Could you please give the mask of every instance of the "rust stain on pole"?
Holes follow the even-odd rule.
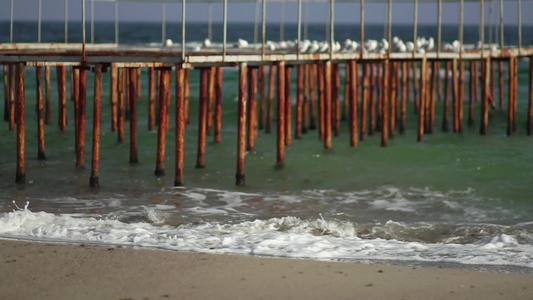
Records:
[[[420,91],[419,104],[419,108],[418,115],[419,113],[418,126],[418,134],[417,141],[422,143],[424,133],[425,115],[426,108],[425,107],[426,98],[427,80],[427,62],[425,56],[421,62]]]
[[[533,56],[530,56],[529,59],[529,104],[527,114],[527,122],[526,127],[527,131],[527,135],[532,135],[533,133]]]
[[[397,94],[398,62],[392,61],[390,63],[389,83],[390,82],[389,88],[390,92],[390,107],[389,138],[392,139],[394,138],[394,132],[396,127],[397,103]]]
[[[129,76],[128,93],[129,111],[130,115],[129,119],[130,127],[130,156],[129,163],[138,163],[138,157],[137,134],[137,86],[137,69],[135,68],[128,69]]]
[[[148,129],[149,131],[153,131],[155,126],[155,92],[154,88],[155,78],[155,69],[152,67],[148,69]]]
[[[453,120],[453,132],[458,134],[459,130],[459,91],[457,71],[457,59],[454,59],[452,65],[452,98]]]
[[[407,61],[402,61],[404,62],[400,62],[401,66],[401,95],[400,114],[400,118],[399,133],[404,134],[406,130],[406,115],[408,96],[408,91],[409,81],[408,74],[409,66]]]
[[[503,110],[504,104],[504,78],[503,74],[504,64],[503,60],[500,60],[498,65],[499,85],[499,102],[500,110]]]
[[[488,130],[489,113],[490,81],[490,57],[487,57],[482,63],[482,73],[483,83],[482,92],[481,115],[481,120],[480,135],[486,135]]]
[[[277,73],[278,77],[277,84],[277,155],[276,166],[281,168],[284,164],[285,152],[285,95],[285,61],[280,61],[277,67],[278,71]]]
[[[324,76],[325,80],[324,89],[324,149],[330,149],[332,146],[332,136],[331,138],[332,130],[332,85],[332,61],[326,61],[324,68]]]
[[[37,98],[37,120],[38,142],[38,151],[37,156],[38,160],[45,160],[45,144],[44,121],[44,114],[43,91],[43,73],[42,67],[38,66],[36,69],[36,86],[37,92],[36,90]]]
[[[270,64],[269,77],[268,98],[266,116],[266,120],[265,133],[270,133],[271,131],[272,124],[273,110],[274,88],[275,82],[276,81],[275,72],[276,65],[272,64],[271,66]]]
[[[110,96],[111,118],[111,131],[113,132],[117,130],[118,98],[118,68],[115,66],[111,66],[110,73]]]
[[[451,62],[452,61],[448,60],[445,63],[445,75],[444,79],[445,83],[444,90],[444,97],[443,110],[442,131],[444,132],[448,132],[449,128],[449,121],[448,117],[449,113],[449,96],[450,84],[449,75],[451,67]]]
[[[366,119],[367,111],[367,106],[369,95],[369,72],[370,64],[368,63],[363,63],[363,75],[362,73],[363,79],[362,99],[361,104],[361,113],[360,136],[359,134],[360,138],[361,141],[365,141],[366,135],[366,127],[367,123]]]
[[[458,110],[459,108],[458,114],[459,112],[458,119],[458,132],[462,134],[462,127],[464,116],[464,110],[465,88],[465,62],[464,60],[460,60],[459,65],[460,70],[459,77],[459,105]]]
[[[325,131],[325,117],[324,113],[325,99],[324,89],[325,87],[324,68],[324,64],[318,61],[317,66],[318,91],[319,99],[318,108],[319,114],[318,112],[319,132],[319,139],[322,140],[324,139]]]
[[[417,62],[415,59],[414,61],[412,61],[413,84],[413,96],[414,102],[415,114],[418,114],[420,109],[419,87],[418,84],[417,64]]]
[[[354,60],[348,61],[347,67],[349,76],[348,81],[349,95],[349,108],[350,134],[351,132],[350,141],[350,145],[356,149],[358,145],[358,128],[357,124],[358,118],[357,119],[358,101],[358,63]],[[345,101],[348,101],[346,98]]]
[[[61,65],[56,67],[56,71],[58,90],[58,125],[61,131],[65,131],[66,129],[67,118],[66,117],[66,93],[67,95],[66,88],[66,67]]]
[[[381,147],[386,147],[387,145],[388,134],[389,108],[388,109],[389,103],[389,99],[390,95],[389,84],[390,63],[387,58],[383,63],[383,77],[382,79],[383,83],[381,107],[381,113],[382,111],[381,118],[382,123],[381,126]]]
[[[302,115],[302,125],[301,132],[305,134],[309,129],[309,90],[310,77],[311,65],[309,64],[304,64],[303,92]]]
[[[468,126],[470,127],[474,125],[473,112],[474,108],[474,104],[475,98],[474,100],[475,95],[474,91],[475,87],[475,74],[474,70],[475,66],[475,62],[470,60],[469,64],[470,68],[469,85],[469,109]]]
[[[200,68],[200,87],[199,102],[198,135],[198,140],[197,159],[196,168],[205,168],[205,156],[206,138],[207,116],[208,92],[209,68]]]
[[[513,69],[514,67],[514,63],[513,58],[509,59],[508,73],[509,71],[508,78],[508,118],[507,131],[507,135],[510,136],[514,133],[513,127],[513,111],[514,103],[513,105],[514,79],[514,73]]]
[[[185,79],[184,77],[185,83],[184,91],[185,107],[185,114],[186,124],[189,124],[189,116],[190,96],[190,69],[185,69]]]
[[[78,76],[79,81],[78,90],[78,103],[77,114],[78,112],[77,121],[78,135],[76,157],[76,167],[85,167],[85,146],[86,112],[86,106],[87,84],[87,67],[81,67],[78,71]]]
[[[312,130],[316,130],[317,128],[316,124],[317,120],[316,103],[316,99],[317,91],[316,93],[317,81],[317,64],[311,64],[310,66],[309,64],[309,69],[310,75],[309,73],[310,91],[310,101],[309,105],[310,113],[309,129]]]
[[[286,74],[285,75],[285,146],[291,146],[291,128],[292,114],[291,91],[291,82],[292,66],[286,66],[285,69]]]
[[[247,113],[247,151],[253,151],[255,146],[255,133],[254,135],[255,127],[255,121],[257,114],[257,103],[256,99],[257,89],[257,68],[247,68],[248,76],[248,94],[247,109],[245,110]]]
[[[175,175],[174,186],[182,186],[184,183],[184,167],[185,145],[185,129],[186,125],[185,106],[185,70],[178,66],[176,69],[176,83],[175,87],[176,101],[175,110],[176,116],[175,120],[176,132],[175,146],[176,156],[176,160]]]
[[[349,62],[348,61],[345,65],[345,72],[344,91],[343,108],[341,114],[341,121],[343,121],[347,120],[349,112],[350,86],[349,88],[350,80],[350,76],[349,72],[350,72]]]
[[[16,129],[17,135],[17,157],[16,176],[16,180],[15,180],[17,184],[25,184],[25,67],[24,63],[16,63],[16,101],[17,109],[16,107],[17,119]]]
[[[166,144],[166,132],[167,134],[166,122],[160,121],[158,128],[157,146],[156,159],[156,167],[154,172],[155,176],[165,176],[165,169],[164,165]],[[158,87],[158,95],[160,99],[158,109],[158,116],[159,120],[164,120],[167,113],[168,108],[166,98],[165,96],[170,88],[168,84],[167,76],[168,78],[170,71],[163,69],[159,71],[160,75],[160,83]]]
[[[340,115],[341,111],[340,104],[340,83],[339,64],[335,63],[334,65],[332,62],[332,79],[331,77],[332,83],[332,102],[331,106],[333,134],[337,137],[340,133]]]
[[[239,84],[238,107],[238,134],[237,157],[236,184],[241,186],[245,184],[245,157],[246,153],[245,149],[246,145],[246,116],[247,104],[246,85],[247,67],[246,63],[241,63],[239,66]],[[253,77],[254,75],[249,76]]]
[[[50,82],[50,67],[46,65],[45,70],[45,101],[44,110],[45,108],[44,116],[44,120],[45,124],[51,124],[51,116],[50,101],[51,95]]]
[[[217,144],[221,142],[222,120],[222,107],[223,75],[223,67],[217,67],[216,70],[215,93],[215,119],[214,140]]]
[[[90,186],[95,187],[99,186],[99,158],[100,150],[99,146],[100,142],[100,131],[101,97],[102,69],[101,64],[96,64],[94,70],[95,71],[94,78],[94,92],[93,115],[93,124],[92,147],[92,161],[91,165]]]
[[[513,61],[514,61],[513,71],[514,73],[514,77],[513,96],[513,131],[515,132],[517,127],[516,124],[517,101],[518,89],[518,57],[514,57]]]
[[[15,97],[16,93],[15,78],[16,77],[15,70],[15,65],[10,63],[9,68],[9,85],[10,95],[9,116],[9,130],[11,131],[15,130],[15,118],[16,120],[15,111],[15,103],[16,101]]]
[[[9,74],[8,76],[9,69],[8,65],[3,65],[3,78],[4,98],[4,121],[8,122],[9,120],[9,114],[10,100],[9,79]]]
[[[208,93],[207,114],[207,121],[206,130],[207,134],[210,134],[213,126],[214,107],[215,97],[215,91],[214,86],[215,88],[216,67],[210,67],[209,69],[208,82]]]
[[[304,81],[304,65],[298,65],[297,70],[297,87],[296,116],[295,120],[296,124],[295,125],[295,139],[300,139],[302,131],[303,107],[303,103],[304,93],[303,89]]]
[[[258,92],[260,96],[259,114],[258,127],[259,130],[263,130],[265,121],[264,122],[265,114],[265,90],[266,72],[266,68],[264,65],[260,65],[262,66],[259,66],[258,85],[259,92]]]
[[[437,61],[433,61],[431,65],[432,65],[431,75],[430,82],[430,90],[428,107],[427,112],[428,110],[427,119],[427,128],[426,132],[430,134],[434,132],[435,109],[436,97],[436,82],[437,78],[436,74],[438,71],[438,66],[436,66],[440,63]]]
[[[381,90],[381,86],[379,72],[379,68],[376,69],[376,63],[370,63],[369,66],[369,74],[368,74],[370,82],[369,83],[369,96],[368,100],[369,112],[369,124],[368,133],[371,137],[376,129],[377,116],[376,118],[376,102],[375,97],[376,93],[375,88],[375,73],[377,70],[378,92]],[[378,106],[382,102],[378,100]]]
[[[136,94],[136,98],[139,99],[142,97],[142,81],[141,83],[142,75],[142,70],[141,68],[137,68],[136,71],[137,72],[136,77],[137,82],[136,83],[136,89],[137,87]]]
[[[117,116],[117,142],[122,143],[124,139],[124,103],[125,81],[125,70],[121,67],[118,71],[118,93]]]

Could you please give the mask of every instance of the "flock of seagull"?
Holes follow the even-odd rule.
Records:
[[[402,41],[399,37],[394,37],[389,45],[388,39],[381,39],[381,41],[370,39],[366,41],[362,44],[356,41],[347,38],[342,44],[338,41],[333,43],[333,51],[339,53],[347,53],[360,52],[362,47],[363,52],[370,53],[378,53],[385,54],[389,52],[389,47],[391,52],[396,53],[413,52],[422,53],[436,51],[437,46],[433,37],[427,38],[423,37],[419,37],[414,41]],[[329,53],[331,45],[328,41],[304,40],[299,43],[297,40],[279,41],[281,42],[268,41],[264,44],[267,51],[295,51],[299,48],[299,53]],[[222,44],[218,43],[214,43],[209,39],[205,39],[203,43],[195,42],[188,43],[187,47],[193,51],[200,51],[206,49],[212,49],[221,48]],[[246,39],[239,38],[235,43],[229,44],[229,47],[239,49],[260,49],[263,45],[250,43]],[[448,52],[460,52],[462,47],[464,51],[467,46],[461,44],[457,39],[451,43],[443,43],[441,51]],[[163,45],[165,47],[171,47],[174,43],[168,38]],[[482,47],[478,43],[477,48]]]

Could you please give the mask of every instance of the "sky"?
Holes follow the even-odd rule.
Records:
[[[162,11],[160,3],[119,2],[119,20],[133,22],[161,22]],[[228,22],[253,22],[255,14],[255,3],[228,3]],[[335,23],[353,23],[358,24],[360,19],[360,9],[359,0],[353,3],[336,3],[335,10]],[[19,21],[38,21],[38,0],[14,0],[14,20]],[[42,0],[42,21],[64,21],[64,0]],[[365,24],[383,24],[387,17],[387,4],[365,2]],[[413,24],[413,3],[397,3],[393,0],[392,11],[392,24]],[[203,3],[187,3],[187,22],[207,22],[208,16],[208,5]],[[433,3],[419,3],[418,19],[420,24],[437,24],[437,1]],[[114,3],[94,1],[95,21],[114,21]],[[327,14],[326,3],[309,3],[308,10],[308,17],[309,23],[322,23],[326,20]],[[459,3],[443,3],[443,24],[458,24],[458,19]],[[464,24],[479,24],[479,2],[475,3],[465,3],[464,12]],[[517,25],[517,1],[504,1],[504,24]],[[166,3],[166,22],[181,22],[181,3]],[[267,22],[280,23],[280,3],[267,3],[266,18]],[[284,3],[284,23],[295,23],[297,19],[297,2]],[[68,18],[72,21],[81,20],[81,0],[69,0]],[[523,25],[533,25],[533,20],[526,12],[533,12],[533,0],[522,0],[522,18]],[[10,20],[10,0],[0,0],[0,20]],[[213,22],[222,22],[222,3],[212,4]],[[493,0],[492,23],[498,23],[497,0]],[[490,1],[485,0],[485,23],[488,24]],[[86,19],[90,20],[90,0],[86,0]]]

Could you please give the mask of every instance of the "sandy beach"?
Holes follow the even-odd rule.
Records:
[[[0,240],[0,299],[211,299],[530,299],[533,292],[533,275],[500,274],[458,270],[329,262],[181,252],[82,245],[5,240]]]

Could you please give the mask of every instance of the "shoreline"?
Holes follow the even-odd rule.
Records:
[[[80,245],[19,240],[0,239],[0,299],[7,299],[255,299],[259,298],[274,299],[322,299],[326,297],[337,299],[445,299],[531,299],[533,275],[492,273],[444,268],[436,268],[344,262],[322,261],[184,252],[92,245]]]

